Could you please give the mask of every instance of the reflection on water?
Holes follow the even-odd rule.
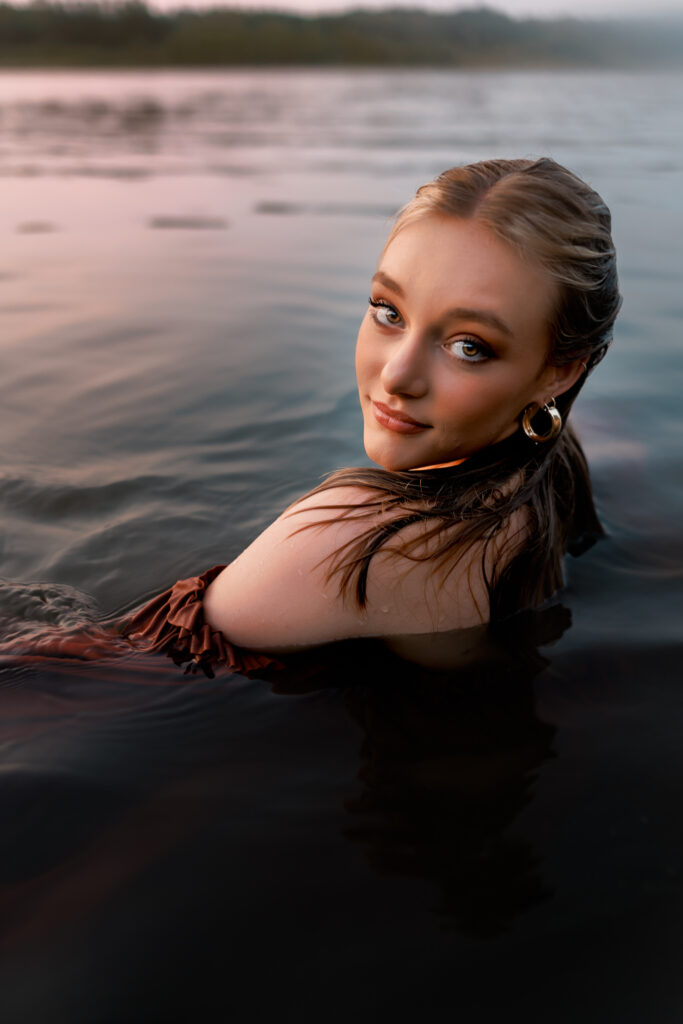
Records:
[[[538,655],[534,644],[557,641],[571,621],[565,609],[555,605],[541,614],[520,616],[497,637],[484,636],[477,656],[471,653],[468,668],[439,675],[383,664],[388,681],[349,691],[347,703],[353,717],[363,730],[360,773],[364,792],[344,804],[355,820],[344,832],[363,845],[370,865],[377,872],[427,879],[441,890],[434,910],[468,936],[486,939],[504,930],[516,916],[551,895],[543,881],[538,858],[528,840],[505,834],[522,808],[531,799],[535,773],[552,754],[555,728],[537,717],[531,679],[549,663]]]
[[[550,896],[531,843],[504,834],[531,796],[536,771],[550,755],[555,728],[536,717],[531,680],[547,664],[535,647],[559,639],[570,620],[565,610],[557,605],[540,614],[524,614],[499,634],[484,637],[468,671],[433,673],[392,657],[372,642],[346,643],[292,657],[282,670],[268,670],[276,700],[258,683],[183,683],[160,658],[101,659],[87,668],[74,663],[26,661],[4,672],[2,734],[8,754],[0,778],[0,813],[13,823],[0,844],[0,946],[6,954],[25,956],[27,950],[50,943],[54,932],[92,926],[107,913],[107,901],[134,899],[134,882],[150,867],[175,858],[178,847],[206,841],[207,831],[220,845],[251,844],[261,830],[276,846],[294,843],[299,855],[321,840],[310,827],[310,815],[323,794],[318,773],[331,785],[332,804],[324,806],[323,817],[333,817],[336,833],[363,845],[371,871],[426,881],[440,893],[436,913],[464,934],[483,939],[504,930],[517,915]],[[205,927],[218,928],[223,911],[234,912],[234,888],[212,890],[213,911],[206,906]],[[60,603],[70,615],[76,596],[55,587],[46,597],[53,618]],[[273,769],[281,779],[268,798],[272,825],[259,809],[263,786],[271,787]],[[289,867],[270,865],[286,890]],[[282,755],[306,738],[292,762]],[[306,934],[291,923],[292,939],[306,941]],[[23,602],[43,597],[37,587]]]
[[[0,643],[0,930],[3,1021],[261,1018],[277,1004],[298,1020],[380,1019],[398,1013],[494,1020],[514,1006],[534,1020],[675,1020],[681,851],[677,780],[681,773],[680,626],[681,547],[680,346],[682,75],[310,71],[0,74],[1,357]],[[232,558],[288,501],[335,467],[365,462],[353,376],[353,341],[389,218],[420,182],[461,159],[542,153],[564,161],[598,187],[613,209],[625,303],[614,346],[575,409],[609,537],[570,565],[563,604],[476,653],[459,670],[430,675],[369,644],[302,659],[276,680],[187,680],[159,659],[54,657],[56,645],[202,568]],[[20,659],[41,637],[50,659]]]

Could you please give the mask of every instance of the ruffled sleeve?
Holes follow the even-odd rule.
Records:
[[[220,631],[213,630],[204,618],[203,600],[207,587],[226,566],[218,565],[197,576],[178,581],[170,588],[157,596],[123,623],[120,632],[136,649],[151,652],[164,652],[178,665],[188,663],[185,671],[194,673],[199,669],[212,678],[217,665],[241,673],[249,673],[268,667],[279,667],[279,662],[269,656],[252,652],[231,644]]]

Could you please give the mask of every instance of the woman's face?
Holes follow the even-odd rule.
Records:
[[[541,268],[525,260],[480,222],[443,215],[427,215],[404,227],[386,248],[372,283],[371,303],[359,331],[356,356],[357,379],[364,420],[364,439],[367,456],[383,467],[396,471],[458,460],[506,437],[518,429],[521,412],[532,402],[542,404],[569,387],[581,368],[548,366],[549,325],[557,287]]]

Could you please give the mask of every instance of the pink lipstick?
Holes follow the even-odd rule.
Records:
[[[395,432],[405,434],[415,434],[431,428],[430,425],[419,422],[405,413],[387,406],[380,402],[372,401],[373,411],[376,419],[379,424],[384,427]]]

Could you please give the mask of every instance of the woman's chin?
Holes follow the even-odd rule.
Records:
[[[394,433],[370,423],[365,427],[363,440],[366,454],[370,460],[385,470],[396,472],[407,471],[421,467],[440,464],[459,459],[466,455],[446,445],[441,446],[433,441],[428,443],[432,439],[424,433],[417,435]]]
[[[371,461],[375,463],[378,467],[391,472],[399,472],[406,471],[414,467],[410,465],[405,465],[402,463],[392,462],[385,460],[381,460],[378,458],[371,458]]]
[[[393,472],[398,472],[407,471],[416,467],[424,464],[419,457],[412,456],[405,453],[392,452],[381,446],[366,444],[365,449],[368,458],[378,466],[383,469]]]

